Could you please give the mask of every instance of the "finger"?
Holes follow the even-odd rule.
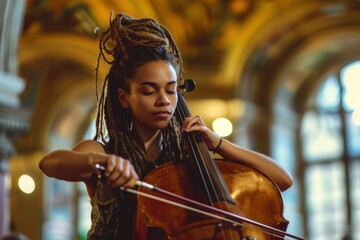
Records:
[[[117,160],[115,155],[107,155],[107,164],[106,169],[105,176],[111,178],[111,176],[115,170],[117,166]]]
[[[137,179],[138,179],[137,175],[134,170],[133,167],[130,162],[126,161],[124,165],[124,169],[118,177],[112,184],[112,187],[117,187],[122,186],[125,188],[133,187],[134,186]]]
[[[127,180],[129,176],[128,169],[126,168],[120,167],[122,168],[120,172],[120,170],[114,174],[113,175],[112,181],[109,184],[113,187],[119,187],[123,185]]]
[[[205,126],[205,123],[200,115],[196,115],[198,116],[198,120],[199,124]]]
[[[107,183],[111,185],[112,184],[116,181],[117,181],[118,178],[122,176],[124,169],[124,163],[126,160],[120,157],[116,157],[114,156],[111,162],[113,162],[112,168],[113,167],[112,171],[109,173]]]
[[[133,168],[131,168],[130,171],[130,177],[127,182],[124,183],[123,187],[126,188],[133,188],[136,184],[136,182],[139,178],[137,174]]]
[[[194,127],[197,126],[203,125],[202,119],[197,115],[193,117],[188,117],[184,119],[182,130],[183,131],[188,131]]]
[[[190,120],[191,124],[189,125],[193,126],[196,125],[200,125],[202,122],[202,120],[200,116],[198,115],[195,116]]]
[[[206,133],[208,130],[208,128],[204,125],[197,123],[183,130],[183,132],[195,132],[195,131],[199,132],[203,134],[207,134]]]

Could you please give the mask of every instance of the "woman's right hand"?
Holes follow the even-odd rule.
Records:
[[[104,174],[106,178],[106,183],[110,185],[111,187],[115,188],[120,187],[129,188],[133,188],[136,182],[139,178],[133,166],[130,161],[119,156],[111,154],[101,153],[96,152],[94,153],[89,153],[89,160],[92,167],[97,174],[101,174],[100,170],[96,168],[97,163],[98,164],[106,168]]]

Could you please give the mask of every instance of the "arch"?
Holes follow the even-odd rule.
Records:
[[[72,143],[80,138],[76,134],[80,131],[85,131],[82,127],[83,122],[88,122],[89,116],[93,113],[96,104],[95,93],[95,70],[98,53],[98,47],[95,39],[87,37],[69,34],[44,34],[36,36],[28,36],[23,39],[20,46],[20,58],[21,74],[27,83],[27,88],[23,94],[22,98],[25,105],[29,107],[37,107],[33,119],[33,126],[27,136],[21,139],[21,149],[30,149],[49,150],[49,141],[55,132],[65,134],[66,128],[61,124],[67,124],[65,119],[70,118],[72,123],[67,125],[68,130],[68,142]],[[100,85],[107,69],[105,65],[100,64],[99,75]],[[80,130],[76,129],[78,126]]]
[[[349,55],[360,56],[360,17],[356,3],[338,3],[320,1],[302,2],[289,2],[271,6],[267,6],[260,10],[253,19],[249,18],[243,31],[236,36],[242,40],[228,51],[221,73],[236,75],[228,79],[238,79],[238,95],[262,106],[270,106],[273,97],[284,97],[285,102],[289,101],[288,97],[293,96],[309,76],[311,72],[323,71],[332,67],[327,65],[327,61],[337,55],[337,60],[348,58]],[[300,74],[294,83],[294,76],[289,75],[290,72]],[[287,93],[278,92],[278,88]],[[298,87],[290,89],[286,86]],[[231,62],[237,62],[237,64],[228,64]]]

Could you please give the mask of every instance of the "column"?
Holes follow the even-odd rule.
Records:
[[[8,178],[8,162],[10,157],[16,153],[12,143],[15,137],[27,130],[29,124],[30,112],[29,110],[22,109],[19,95],[24,89],[25,85],[25,81],[17,76],[18,65],[17,64],[17,57],[18,43],[23,23],[23,19],[25,7],[25,0],[2,0],[0,3],[0,24],[3,28],[0,28],[0,196],[0,237],[9,231],[9,212]]]

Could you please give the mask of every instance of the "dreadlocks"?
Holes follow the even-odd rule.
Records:
[[[179,80],[182,81],[183,67],[180,53],[175,43],[167,29],[150,18],[142,18],[136,19],[124,14],[117,14],[114,19],[110,15],[110,26],[105,32],[100,33],[99,48],[99,53],[96,70],[96,91],[97,101],[96,134],[93,140],[99,140],[103,142],[108,152],[128,158],[133,164],[140,177],[144,177],[144,162],[139,159],[144,159],[145,155],[142,149],[136,144],[131,126],[132,122],[131,117],[130,110],[124,108],[119,104],[118,95],[118,89],[121,88],[130,93],[129,84],[138,67],[150,61],[159,60],[165,60],[172,64],[176,70]],[[173,161],[181,155],[179,126],[174,116],[166,129],[162,129],[163,142],[167,143],[165,155],[168,160]],[[98,71],[101,58],[111,66],[102,86],[100,98],[98,92]]]

